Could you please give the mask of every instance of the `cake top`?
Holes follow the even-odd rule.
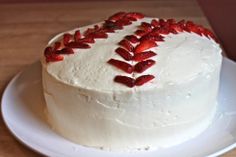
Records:
[[[177,22],[173,19],[166,20],[162,19],[144,17],[142,13],[130,13],[120,12],[113,15],[106,20],[96,24],[83,27],[59,34],[50,41],[44,53],[42,63],[47,72],[61,82],[71,85],[94,90],[109,91],[118,90],[127,91],[154,88],[161,88],[166,85],[170,85],[190,80],[197,76],[213,70],[215,66],[221,62],[221,50],[213,33],[207,29],[190,21],[186,21],[182,20]]]

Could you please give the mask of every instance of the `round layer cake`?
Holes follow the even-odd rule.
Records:
[[[216,111],[219,80],[222,59],[220,47],[214,35],[207,29],[190,21],[179,21],[145,17],[139,13],[130,13],[118,12],[102,22],[61,33],[52,39],[45,50],[42,60],[43,87],[48,113],[49,123],[59,134],[74,142],[85,146],[101,148],[109,150],[130,150],[168,147],[179,144],[200,134],[211,124]]]

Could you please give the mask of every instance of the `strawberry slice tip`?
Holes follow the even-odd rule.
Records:
[[[90,45],[86,44],[87,43],[75,42],[71,42],[67,44],[67,47],[74,48],[86,49],[90,48]]]
[[[135,80],[135,85],[138,86],[140,86],[150,81],[155,78],[153,75],[143,75],[139,77]]]
[[[128,61],[130,61],[131,60],[133,56],[126,50],[122,48],[118,47],[120,48],[118,48],[114,51],[121,56],[123,58]]]
[[[124,40],[121,40],[118,44],[125,48],[127,50],[131,52],[133,52],[134,48],[132,44],[127,40],[123,39]]]
[[[139,62],[134,66],[134,71],[140,73],[144,72],[146,70],[155,64],[155,61],[150,59],[151,60],[147,60]]]
[[[111,59],[107,62],[110,64],[126,72],[127,73],[132,73],[133,71],[133,66],[125,62],[113,59]]]
[[[120,83],[126,85],[126,86],[131,88],[134,87],[135,83],[135,80],[133,78],[126,76],[117,75],[114,79],[115,82]]]
[[[155,52],[151,51],[147,51],[139,53],[138,53],[133,56],[133,60],[139,62],[145,60],[154,56],[157,55]]]
[[[156,47],[157,45],[155,41],[151,40],[143,40],[145,41],[141,41],[136,47],[135,46],[134,53],[139,53],[144,51],[153,47]]]

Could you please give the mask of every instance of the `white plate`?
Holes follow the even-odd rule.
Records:
[[[189,141],[177,146],[165,149],[160,149],[153,151],[144,151],[132,153],[122,153],[108,152],[91,148],[84,147],[69,141],[52,131],[45,120],[44,114],[45,104],[42,93],[41,78],[41,67],[39,62],[37,62],[27,68],[26,70],[14,77],[7,87],[3,95],[2,102],[2,115],[7,126],[14,136],[26,145],[36,151],[48,156],[67,157],[76,157],[80,156],[87,157],[138,157],[142,156],[149,157],[154,157],[158,156],[165,157],[179,156],[184,157],[189,157],[216,156],[224,153],[236,147],[236,67],[236,63],[224,58],[222,70],[219,99],[219,110],[212,126],[203,133],[195,138]]]

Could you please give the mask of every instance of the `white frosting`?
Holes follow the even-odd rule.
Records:
[[[112,80],[117,75],[129,75],[106,62],[111,58],[124,60],[113,51],[119,46],[116,44],[126,36],[134,33],[141,21],[150,21],[150,18],[145,18],[114,33],[109,33],[107,39],[97,39],[90,49],[75,49],[76,54],[69,55],[65,55],[63,61],[57,62],[46,63],[44,57],[42,58],[44,92],[49,114],[50,124],[62,135],[77,143],[88,146],[97,147],[114,150],[127,150],[141,148],[167,147],[181,143],[197,135],[207,128],[211,122],[215,112],[220,70],[222,57],[221,54],[221,48],[213,40],[191,33],[184,32],[176,35],[172,34],[166,36],[163,42],[156,42],[160,46],[150,49],[159,55],[152,57],[157,63],[142,74],[152,74],[156,78],[140,87],[129,88]],[[60,38],[62,34],[58,34],[49,44]],[[81,31],[86,30],[90,26],[80,28]],[[140,74],[134,74],[137,78]],[[136,64],[131,61],[130,64]]]

